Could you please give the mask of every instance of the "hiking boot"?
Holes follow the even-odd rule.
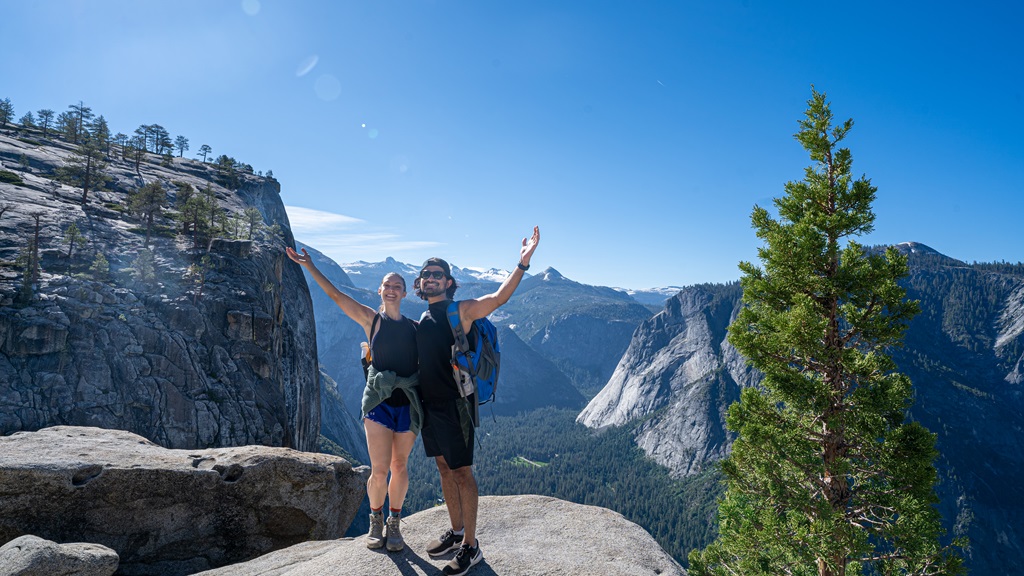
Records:
[[[434,557],[443,555],[450,551],[459,548],[464,536],[455,534],[453,530],[449,529],[438,539],[436,539],[429,543],[426,550],[429,555]]]
[[[369,531],[366,538],[366,546],[370,549],[380,549],[384,544],[384,538],[383,534],[384,522],[383,515],[379,513],[375,514],[371,513],[369,517],[370,524]]]
[[[471,567],[479,562],[483,559],[478,540],[476,547],[471,547],[467,544],[462,544],[459,549],[455,557],[443,568],[442,573],[446,576],[460,576],[467,573]]]
[[[390,515],[387,520],[386,547],[388,551],[396,552],[402,550],[405,546],[403,538],[400,531],[400,516],[396,515]]]

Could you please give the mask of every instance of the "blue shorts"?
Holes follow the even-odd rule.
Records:
[[[382,402],[366,414],[365,418],[377,423],[396,433],[410,432],[411,412],[409,405],[399,406],[390,406],[386,402]]]

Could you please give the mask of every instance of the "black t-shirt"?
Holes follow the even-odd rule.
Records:
[[[456,399],[460,397],[451,366],[452,350],[454,338],[447,316],[447,310],[450,300],[430,304],[421,317],[416,334],[416,339],[419,357],[420,381],[420,393],[424,402],[434,402]]]
[[[403,315],[399,320],[392,320],[386,314],[378,313],[378,322],[371,343],[371,363],[377,371],[391,370],[401,377],[408,377],[416,373],[418,368],[416,323]],[[386,401],[390,406],[400,406],[410,404],[407,396],[401,389],[396,389]]]

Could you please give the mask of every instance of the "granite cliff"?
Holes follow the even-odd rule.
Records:
[[[0,435],[62,424],[124,429],[172,449],[257,444],[315,450],[319,431],[319,387],[312,305],[302,273],[284,259],[283,247],[293,242],[276,180],[241,171],[227,173],[210,163],[146,154],[138,165],[119,156],[115,146],[102,173],[107,185],[88,192],[57,177],[74,161],[79,148],[55,139],[43,140],[37,132],[7,129],[0,136],[0,302]],[[152,184],[160,184],[159,205],[151,225],[131,207],[131,196]],[[181,216],[189,198],[203,197],[205,228]]]

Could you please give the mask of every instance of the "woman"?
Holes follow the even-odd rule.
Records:
[[[401,300],[406,296],[406,281],[396,273],[386,274],[378,290],[382,303],[378,311],[358,302],[336,288],[315,266],[304,248],[300,257],[290,246],[285,250],[289,258],[304,267],[316,282],[347,316],[362,326],[367,336],[370,353],[367,382],[363,395],[362,413],[371,465],[371,474],[366,485],[371,511],[367,547],[373,550],[385,545],[390,552],[405,548],[400,529],[401,510],[408,488],[407,461],[422,421],[422,412],[417,386],[417,350],[415,337],[416,323],[400,313]],[[386,495],[389,501],[389,512],[385,539],[383,511]]]

